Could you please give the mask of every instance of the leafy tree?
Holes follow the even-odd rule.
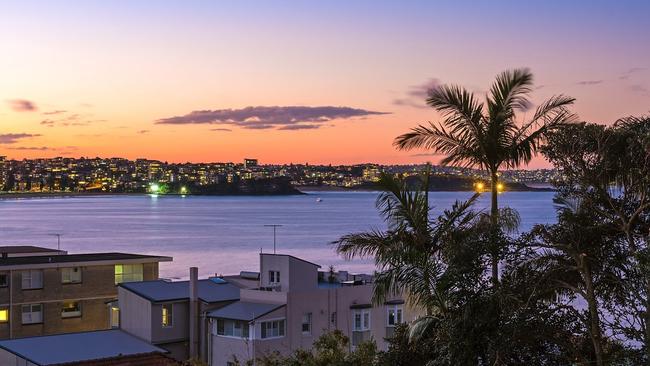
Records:
[[[525,68],[502,72],[491,87],[485,102],[480,102],[474,94],[462,87],[454,85],[447,85],[430,90],[427,103],[443,115],[443,122],[437,125],[433,123],[418,126],[411,131],[396,138],[395,145],[401,149],[410,149],[423,147],[447,155],[440,163],[485,169],[489,173],[491,184],[491,210],[492,230],[496,232],[498,225],[498,170],[506,168],[516,168],[528,163],[537,152],[549,132],[557,129],[574,120],[575,116],[567,109],[576,99],[562,95],[554,96],[538,105],[530,120],[521,124],[517,122],[518,112],[525,112],[532,106],[528,98],[533,86],[533,74]],[[495,286],[499,283],[499,249],[495,238],[492,249],[492,280]]]

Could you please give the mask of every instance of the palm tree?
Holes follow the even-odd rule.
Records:
[[[532,73],[526,68],[502,72],[491,87],[484,102],[480,102],[473,93],[460,86],[447,85],[431,90],[426,103],[442,114],[443,122],[439,124],[420,125],[409,132],[396,138],[394,144],[400,149],[426,148],[447,156],[440,162],[444,165],[454,165],[479,168],[489,172],[491,183],[491,209],[490,214],[492,229],[495,233],[499,226],[498,191],[498,170],[516,168],[529,162],[545,141],[547,133],[575,120],[575,115],[567,109],[576,99],[562,95],[554,96],[543,102],[537,107],[530,120],[523,123],[517,123],[518,112],[525,112],[532,105],[528,98],[532,90],[533,80]],[[493,285],[499,285],[499,255],[495,242],[491,263]]]
[[[425,176],[416,187],[410,186],[404,181],[383,173],[378,184],[383,191],[377,199],[376,205],[389,228],[385,231],[376,230],[345,235],[336,242],[337,252],[349,259],[356,257],[373,257],[378,270],[374,281],[373,300],[377,303],[382,303],[388,295],[405,291],[410,303],[425,310],[428,315],[445,312],[447,301],[443,287],[438,280],[445,270],[445,265],[442,254],[444,247],[453,243],[463,231],[471,228],[477,215],[470,209],[478,194],[464,202],[456,202],[453,207],[434,220],[430,219],[429,192],[429,172]]]

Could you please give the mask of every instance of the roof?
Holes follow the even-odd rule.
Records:
[[[83,361],[61,364],[58,365],[62,366],[138,366],[179,366],[182,364],[169,356],[158,353],[151,353],[149,354],[143,354],[127,356],[120,356],[98,360]]]
[[[0,246],[0,253],[29,253],[50,252],[63,252],[60,250],[54,249],[34,246],[24,245],[19,246]]]
[[[308,264],[321,268],[321,265],[311,262],[308,261],[298,257],[296,257],[292,255],[284,254],[264,253],[260,253],[260,255],[273,256],[278,256],[287,257],[296,260],[301,261]]]
[[[156,353],[167,353],[163,350],[120,330],[115,329],[89,332],[84,332],[6,340],[0,341],[0,347],[28,361],[38,365],[52,365],[103,359],[115,357]]]
[[[69,254],[16,257],[0,258],[0,267],[9,266],[41,265],[83,262],[116,262],[132,260],[170,261],[172,257],[122,253],[111,252],[112,253]]]
[[[152,302],[163,302],[185,300],[189,300],[189,281],[177,281],[173,282],[161,280],[155,280],[151,281],[129,282],[118,285]],[[239,300],[240,288],[225,281],[218,283],[210,279],[198,280],[198,296],[200,300],[208,303]]]
[[[208,317],[230,319],[247,321],[251,321],[267,314],[286,305],[283,304],[256,303],[252,302],[239,301],[221,308],[212,311],[207,314]]]

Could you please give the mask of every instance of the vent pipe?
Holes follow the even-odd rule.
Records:
[[[190,359],[198,359],[199,339],[199,331],[200,327],[199,325],[198,280],[198,267],[190,267],[189,294],[189,344],[189,353]]]

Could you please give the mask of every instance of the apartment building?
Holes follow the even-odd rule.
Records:
[[[275,351],[286,355],[298,349],[310,349],[317,338],[328,331],[340,330],[351,339],[351,348],[366,340],[374,340],[380,349],[387,348],[385,338],[392,335],[395,325],[416,319],[422,313],[407,306],[403,298],[397,294],[382,304],[372,304],[372,275],[352,276],[344,272],[337,273],[330,279],[330,274],[319,272],[320,266],[290,255],[261,253],[259,272],[243,272],[239,275],[197,280],[197,268],[191,268],[189,281],[175,282],[157,281],[125,283],[119,286],[119,302],[121,310],[121,329],[164,349],[168,349],[176,359],[199,358],[214,366],[230,366],[234,361],[245,362]]]
[[[0,339],[7,339],[75,332],[108,329],[119,326],[119,310],[115,303],[117,299],[117,283],[158,279],[158,262],[171,261],[170,257],[120,253],[69,254],[64,251],[28,246],[0,246]]]

